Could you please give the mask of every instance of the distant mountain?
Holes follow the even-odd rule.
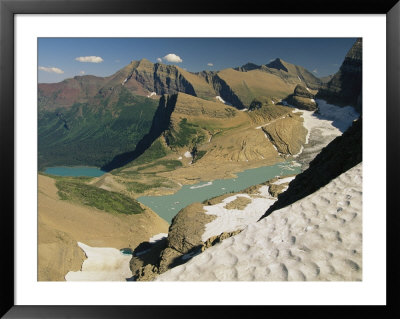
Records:
[[[110,103],[117,99],[119,87],[124,87],[131,93],[135,95],[156,97],[165,94],[174,94],[180,92],[205,99],[215,101],[217,96],[235,107],[240,108],[248,107],[253,99],[264,96],[282,98],[293,92],[294,87],[298,84],[302,84],[314,89],[319,88],[321,81],[303,67],[297,66],[278,59],[266,65],[260,66],[250,63],[236,69],[230,68],[215,72],[205,71],[197,73],[191,73],[177,66],[151,62],[145,59],[132,62],[109,77],[77,76],[72,79],[67,79],[59,83],[39,84],[38,90],[39,100],[39,107],[44,109],[53,110],[59,107],[68,107],[76,103],[88,103],[92,105],[98,105],[105,101]]]
[[[237,69],[230,68],[215,72],[207,71],[192,73],[177,66],[154,63],[143,59],[131,63],[109,77],[79,76],[56,83],[42,83],[38,85],[39,132],[39,170],[49,166],[66,165],[89,165],[107,167],[113,167],[110,162],[117,156],[134,151],[138,143],[149,131],[160,97],[165,94],[170,95],[181,93],[219,104],[223,103],[237,109],[248,108],[254,101],[265,100],[277,102],[292,93],[297,84],[302,84],[313,88],[320,86],[320,80],[305,69],[278,59],[267,65],[259,66],[249,63]]]
[[[175,159],[181,154],[186,153],[192,160],[191,167],[198,166],[208,166],[230,162],[244,162],[268,159],[275,160],[282,156],[287,156],[297,154],[304,143],[307,132],[302,125],[302,121],[298,114],[292,114],[292,109],[288,107],[265,103],[253,111],[243,112],[219,102],[208,101],[182,93],[171,95],[163,95],[154,117],[150,131],[137,145],[135,150],[117,156],[107,165],[102,168],[108,171],[119,168],[132,172],[131,166],[140,165],[149,160],[154,161],[161,159],[168,160]],[[262,129],[256,126],[270,122],[269,128]]]
[[[323,83],[327,83],[333,78],[334,74],[332,74],[324,77],[320,77],[321,82]]]
[[[360,37],[354,44],[347,54],[338,72],[333,76],[331,80],[320,89],[316,97],[326,100],[329,103],[343,106],[348,105],[354,106],[359,113],[362,108],[362,40]]]

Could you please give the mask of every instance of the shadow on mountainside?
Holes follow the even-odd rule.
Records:
[[[294,180],[290,182],[288,190],[278,196],[278,200],[272,205],[260,219],[260,220],[266,217],[274,211],[283,208],[313,193],[330,182],[330,181],[356,165],[362,161],[362,118],[357,119],[359,120],[354,121],[351,127],[342,135],[336,138],[321,151],[310,163],[309,168],[302,173],[296,176]]]
[[[143,154],[162,133],[164,131],[168,128],[170,122],[170,118],[175,106],[177,98],[177,94],[169,96],[163,95],[160,99],[159,105],[155,113],[151,127],[149,133],[144,136],[139,142],[136,147],[135,150],[123,153],[116,156],[108,163],[101,167],[101,170],[109,172],[110,171],[121,167],[125,165],[134,160]]]

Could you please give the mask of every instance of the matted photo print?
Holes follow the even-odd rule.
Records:
[[[362,38],[43,38],[38,38],[38,271],[37,281],[363,281],[362,255]]]

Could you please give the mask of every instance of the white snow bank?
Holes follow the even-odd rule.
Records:
[[[318,112],[316,116],[323,120],[327,120],[331,121],[333,126],[337,127],[342,133],[349,128],[354,120],[358,118],[361,115],[351,106],[347,106],[341,107],[334,105],[326,103],[327,102],[323,100],[319,99],[315,101],[318,103]]]
[[[322,187],[316,192],[284,208],[274,212],[267,217],[250,225],[239,234],[225,240],[221,243],[214,246],[184,264],[174,268],[157,277],[157,281],[344,281],[362,281],[362,164],[359,164]]]
[[[151,237],[149,240],[150,243],[154,243],[164,238],[168,237],[168,234],[166,233],[161,233],[157,234]]]
[[[220,234],[223,232],[229,232],[244,228],[249,224],[255,222],[263,215],[270,205],[272,205],[276,200],[275,198],[271,197],[268,191],[269,186],[262,186],[259,190],[259,196],[253,198],[247,194],[237,194],[224,199],[221,203],[210,206],[204,206],[205,214],[214,215],[217,217],[205,226],[205,231],[202,236],[202,240],[205,241],[209,238]],[[251,202],[243,210],[233,209],[229,209],[223,208],[229,203],[237,199],[239,197],[243,197],[251,199]]]
[[[67,273],[65,277],[66,281],[124,281],[132,276],[132,273],[128,264],[133,256],[124,254],[120,250],[113,248],[107,248],[91,247],[80,242],[78,242],[78,246],[83,250],[87,257],[84,261],[82,265],[81,271],[71,271]]]
[[[148,95],[146,96],[149,98],[156,95],[156,92],[152,92]]]
[[[187,158],[191,158],[192,156],[190,152],[188,151],[187,150],[184,154],[185,157]]]
[[[275,185],[280,185],[286,183],[288,183],[295,179],[295,176],[290,176],[292,177],[288,177],[280,179],[273,183]]]
[[[219,96],[214,97],[219,101],[229,106],[232,106],[232,104],[224,100]]]
[[[226,103],[220,96],[216,96],[216,99],[225,104]]]

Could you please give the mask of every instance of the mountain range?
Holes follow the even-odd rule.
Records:
[[[292,105],[302,109],[315,110],[317,106],[313,97],[322,98],[339,105],[354,105],[360,112],[361,106],[361,39],[358,39],[347,55],[339,71],[330,78],[319,79],[311,72],[302,67],[289,63],[278,58],[265,65],[250,63],[234,68],[230,68],[219,71],[206,71],[191,73],[177,66],[151,62],[145,59],[132,62],[109,77],[79,76],[56,83],[42,83],[38,84],[39,170],[49,166],[66,165],[86,165],[100,167],[107,170],[116,168],[137,157],[147,147],[170,125],[169,133],[165,132],[167,144],[176,137],[173,132],[178,132],[184,123],[164,123],[155,131],[155,127],[159,125],[160,115],[164,116],[165,111],[170,114],[175,107],[171,105],[172,101],[183,101],[187,104],[197,105],[195,108],[213,104],[212,108],[220,108],[223,113],[228,108],[231,115],[240,110],[251,110],[258,109],[263,105],[270,108],[257,111],[267,117],[279,109],[278,105]],[[186,143],[191,151],[196,143]],[[208,132],[199,134],[204,138],[212,133]],[[174,117],[168,116],[161,121],[168,121]],[[251,122],[256,117],[254,112]],[[169,102],[166,109],[166,98]]]

